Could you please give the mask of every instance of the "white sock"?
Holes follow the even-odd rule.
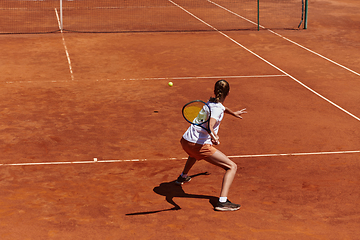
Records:
[[[225,203],[227,201],[227,197],[220,197],[219,200],[219,202]]]
[[[181,177],[186,178],[187,176],[188,175],[183,173],[182,172]]]

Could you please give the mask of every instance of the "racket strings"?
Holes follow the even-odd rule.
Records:
[[[208,106],[201,102],[192,102],[185,106],[183,110],[183,114],[187,121],[199,125],[209,120],[209,110],[208,112],[205,106]]]

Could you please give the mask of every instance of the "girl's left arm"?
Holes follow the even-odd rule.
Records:
[[[242,109],[238,111],[235,111],[235,112],[230,109],[226,107],[225,108],[225,113],[229,114],[238,118],[242,119],[241,115],[245,113],[247,113],[246,108]]]

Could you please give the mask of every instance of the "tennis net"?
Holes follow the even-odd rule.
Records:
[[[61,31],[97,33],[98,32],[143,32],[190,31],[237,30],[265,28],[297,29],[303,15],[303,0],[1,0],[0,5],[0,33],[44,33]]]

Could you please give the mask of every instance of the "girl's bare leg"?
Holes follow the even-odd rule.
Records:
[[[214,154],[209,157],[208,156],[205,160],[209,162],[226,170],[225,174],[223,178],[222,188],[220,193],[220,197],[227,197],[229,192],[230,187],[236,174],[237,169],[237,165],[232,161],[224,154],[221,151],[217,150]]]
[[[189,156],[185,165],[183,172],[184,174],[188,174],[188,173],[192,167],[196,162],[196,159],[192,157]]]
[[[175,182],[177,185],[181,185],[190,181],[191,179],[191,177],[187,176],[188,173],[192,167],[196,162],[196,159],[189,156],[184,168],[183,172],[178,178]],[[185,174],[187,175],[184,175]]]

